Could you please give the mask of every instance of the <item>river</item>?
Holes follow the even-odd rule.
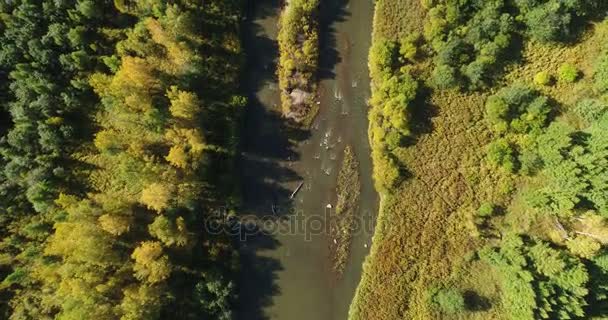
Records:
[[[244,119],[241,157],[242,199],[241,217],[249,219],[268,232],[254,232],[242,234],[241,251],[242,263],[238,319],[247,320],[264,319],[315,320],[346,319],[349,306],[361,276],[362,264],[370,246],[378,200],[374,190],[371,176],[372,170],[367,132],[367,101],[370,95],[367,59],[371,38],[373,4],[371,0],[321,1],[321,34],[319,99],[320,112],[309,129],[298,129],[281,118],[278,86],[275,74],[278,57],[276,38],[280,1],[274,0],[249,1],[243,37],[247,60],[244,82],[250,101]],[[348,144],[352,147],[359,162],[362,187],[357,220],[367,226],[359,228],[353,237],[350,256],[344,274],[339,279],[331,272],[332,258],[329,251],[330,240],[326,233],[322,232],[328,204],[336,205],[335,191],[337,176],[344,150]],[[289,232],[285,226],[297,224],[299,220],[302,227]],[[302,183],[302,187],[291,201],[289,196]],[[276,226],[283,226],[282,233],[276,230]]]

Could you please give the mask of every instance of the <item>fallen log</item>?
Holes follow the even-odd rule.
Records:
[[[293,199],[298,192],[299,192],[302,187],[304,183],[305,182],[300,182],[300,183],[297,187],[292,193],[290,196],[290,199]]]

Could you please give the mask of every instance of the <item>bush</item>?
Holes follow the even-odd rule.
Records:
[[[546,97],[542,96],[536,91],[526,86],[517,84],[503,89],[487,99],[486,106],[486,116],[495,132],[502,133],[527,133],[541,128],[545,126],[551,109],[551,105]]]
[[[477,215],[480,217],[489,217],[495,214],[495,207],[493,204],[486,202],[481,205],[477,211]]]
[[[578,102],[573,110],[578,116],[589,124],[590,124],[600,119],[606,113],[608,109],[608,105],[604,102],[600,100],[596,99],[585,99]]]
[[[534,78],[534,83],[539,86],[546,86],[551,84],[553,79],[549,72],[545,71],[540,71],[542,72],[537,73]]]
[[[453,288],[446,288],[438,290],[433,296],[432,300],[435,307],[441,312],[447,314],[455,314],[463,312],[465,309],[465,304],[463,295],[457,290]]]
[[[573,83],[578,79],[579,75],[579,70],[573,65],[568,63],[564,63],[558,70],[558,75],[560,82],[569,83]]]
[[[471,90],[475,90],[485,87],[492,79],[492,72],[501,68],[496,68],[511,42],[511,37],[514,31],[514,25],[513,20],[504,1],[479,1],[474,3],[470,1],[427,1],[423,4],[431,7],[425,27],[425,37],[437,54],[435,60],[435,69],[433,73],[433,82],[437,88],[442,89],[458,86]]]
[[[439,65],[433,70],[432,77],[432,82],[435,87],[444,90],[449,89],[457,87],[459,82],[457,78],[455,69],[447,65]]]
[[[595,88],[602,93],[608,91],[608,52],[604,52],[600,57],[596,63],[594,75],[594,80]]]
[[[509,172],[514,172],[516,168],[516,159],[513,149],[506,139],[499,139],[489,144],[487,152],[487,155],[489,163],[495,166],[503,168]]]
[[[529,0],[516,0],[515,3],[520,11],[520,18],[526,25],[528,34],[534,39],[544,42],[567,40],[572,34],[573,21],[575,17],[585,15],[585,7],[587,0],[571,0],[567,1],[559,0],[547,0],[543,1]]]

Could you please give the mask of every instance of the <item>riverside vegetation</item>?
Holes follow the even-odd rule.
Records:
[[[231,319],[235,293],[234,273],[238,271],[238,257],[229,238],[205,233],[201,222],[217,205],[237,205],[232,166],[238,140],[238,121],[245,99],[237,94],[241,58],[239,33],[241,6],[239,1],[211,0],[202,5],[194,1],[13,1],[0,3],[0,75],[2,79],[1,105],[10,114],[10,121],[2,121],[0,192],[1,271],[2,319],[127,319],[198,318]]]
[[[332,239],[331,251],[334,258],[333,269],[337,276],[341,276],[347,263],[350,251],[351,242],[355,226],[354,224],[358,208],[361,186],[359,175],[359,165],[350,145],[345,148],[341,169],[338,174],[337,189],[336,187],[337,200],[335,209],[331,224],[330,236]]]
[[[603,1],[513,0],[471,1],[431,0],[377,0],[369,62],[372,85],[369,135],[373,150],[374,178],[381,195],[381,207],[370,256],[366,259],[363,276],[351,306],[350,319],[546,319],[601,318],[608,317],[606,299],[608,226],[606,213],[608,170],[607,110],[607,52],[608,21],[603,21],[607,9]]]
[[[316,114],[318,107],[315,101],[317,97],[317,75],[319,60],[319,29],[318,20],[319,0],[293,0],[287,2],[280,16],[278,41],[279,47],[279,62],[277,70],[281,95],[282,112],[286,117],[305,124],[310,123]]]

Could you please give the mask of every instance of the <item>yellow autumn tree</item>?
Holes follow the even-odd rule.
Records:
[[[166,31],[158,20],[151,18],[149,18],[144,22],[154,42],[166,48],[167,57],[158,61],[159,66],[165,71],[174,74],[178,74],[184,72],[188,67],[194,56],[193,54],[186,44],[177,40],[173,35]]]
[[[166,160],[174,166],[178,168],[185,169],[188,167],[189,157],[183,147],[179,146],[174,146],[170,148],[169,153],[166,157]]]
[[[122,60],[122,64],[120,68],[113,78],[110,86],[114,93],[112,94],[126,97],[135,94],[139,94],[139,96],[143,97],[157,91],[161,88],[161,83],[153,66],[147,60],[137,57],[125,56]]]
[[[140,285],[141,286],[134,285],[126,288],[123,292],[124,296],[119,308],[122,310],[122,314],[121,320],[130,320],[153,319],[159,318],[162,303],[161,294],[163,291],[158,286]]]
[[[100,216],[98,220],[100,225],[103,230],[115,236],[119,236],[129,231],[131,224],[133,219],[129,216],[117,214],[105,214]]]
[[[102,152],[113,152],[118,150],[122,148],[121,140],[119,139],[117,134],[113,131],[109,130],[102,130],[95,135],[94,144],[97,149]]]
[[[167,92],[167,96],[170,100],[171,103],[170,108],[171,115],[177,118],[181,118],[188,121],[195,121],[200,107],[200,102],[196,94],[191,92],[184,91],[178,90],[177,86],[172,86]]]
[[[168,142],[172,146],[166,159],[173,165],[179,168],[184,168],[189,167],[196,168],[201,158],[206,145],[205,144],[204,139],[199,129],[191,128],[186,128],[174,127],[166,132],[165,137]]]
[[[142,193],[140,198],[140,202],[150,209],[159,212],[161,212],[169,206],[169,204],[173,197],[173,188],[159,183],[152,183],[142,190]]]
[[[133,268],[135,272],[135,276],[139,279],[154,284],[166,280],[169,276],[171,272],[171,267],[167,256],[164,254],[162,246],[160,242],[149,241],[145,241],[133,251],[131,256],[135,261]]]

